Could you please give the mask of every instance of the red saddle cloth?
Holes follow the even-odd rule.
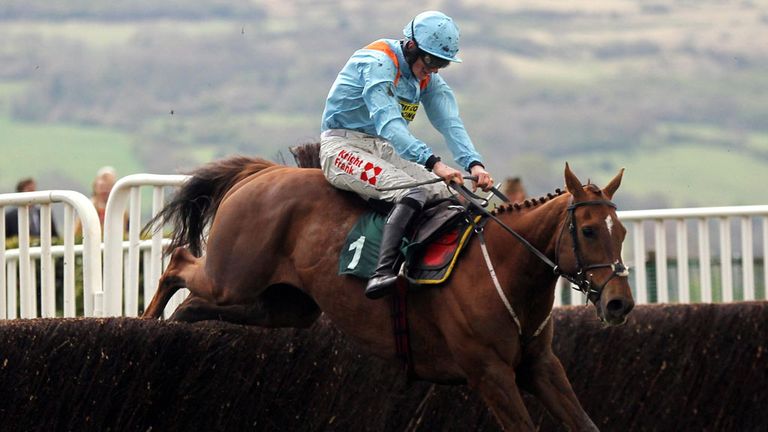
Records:
[[[462,221],[434,238],[418,249],[408,260],[405,273],[412,284],[426,285],[443,283],[449,278],[461,252],[468,243],[473,231],[472,226],[466,221]],[[479,215],[475,221],[480,219]]]

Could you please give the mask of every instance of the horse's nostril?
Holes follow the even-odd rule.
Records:
[[[619,316],[625,311],[626,307],[625,302],[619,299],[615,299],[609,301],[606,306],[606,310],[610,315]]]

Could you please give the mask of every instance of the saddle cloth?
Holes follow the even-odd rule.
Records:
[[[464,208],[450,200],[445,200],[423,211],[416,223],[416,227],[410,235],[403,239],[401,250],[405,260],[404,274],[411,283],[419,285],[439,284],[447,280],[451,273],[460,253],[473,233],[472,226],[465,216]],[[340,254],[339,267],[339,274],[347,274],[366,279],[370,278],[375,271],[380,247],[382,230],[386,220],[385,215],[371,211],[362,215],[349,233]],[[475,222],[479,219],[477,215]]]

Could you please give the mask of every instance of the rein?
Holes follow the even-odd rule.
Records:
[[[597,302],[604,287],[615,277],[628,277],[628,270],[619,260],[611,264],[595,264],[584,267],[582,261],[578,240],[578,234],[575,215],[575,208],[591,205],[607,205],[616,209],[615,204],[608,200],[595,200],[572,203],[572,196],[568,209],[568,221],[564,225],[558,238],[556,256],[557,263],[551,260],[523,237],[486,209],[487,201],[468,190],[464,185],[452,185],[448,185],[467,201],[466,210],[472,205],[481,213],[498,223],[502,228],[511,234],[527,249],[543,262],[550,267],[555,275],[565,278],[574,285],[592,301]],[[473,224],[479,239],[484,258],[495,287],[501,299],[518,328],[518,333],[522,336],[522,327],[518,316],[515,312],[503,291],[497,277],[488,252],[483,233],[484,223]],[[559,265],[559,246],[565,225],[569,225],[569,231],[573,239],[573,247],[578,269],[575,275],[563,272]],[[597,268],[612,268],[612,274],[604,283],[595,288],[587,277],[586,271]],[[530,338],[534,338],[539,335],[551,318],[551,310],[550,313],[536,330]],[[495,188],[491,188],[492,192],[506,202],[510,201]]]

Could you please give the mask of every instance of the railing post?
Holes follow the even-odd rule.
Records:
[[[655,258],[657,289],[657,301],[660,303],[669,303],[669,294],[667,268],[666,237],[666,231],[663,219],[657,219],[654,223],[654,227],[656,254]]]
[[[690,297],[689,269],[688,260],[688,240],[686,223],[684,219],[678,219],[676,222],[676,226],[677,236],[676,234],[677,245],[678,293],[678,302],[683,303],[690,303]]]
[[[103,295],[101,279],[102,263],[100,250],[101,246],[101,229],[97,213],[90,199],[81,194],[70,191],[50,191],[50,202],[65,202],[74,207],[82,222],[83,232],[83,275],[84,297],[84,316],[103,316]]]
[[[724,302],[731,302],[734,298],[733,291],[732,268],[732,250],[730,220],[728,217],[721,217],[719,222],[720,228],[720,251],[721,273],[721,300]]]
[[[0,319],[8,319],[8,289],[6,277],[6,247],[5,238],[6,234],[5,219],[5,208],[0,204],[0,235],[2,235],[3,240],[0,245]]]
[[[741,256],[742,262],[742,273],[743,295],[743,300],[755,300],[754,264],[753,245],[752,222],[751,217],[743,216],[741,219],[741,244],[742,252]]]
[[[75,266],[74,237],[74,223],[75,217],[73,208],[67,205],[64,210],[64,249],[63,262],[64,266],[63,273],[63,282],[64,286],[63,301],[64,301],[63,308],[64,317],[76,317],[76,311]]]
[[[29,205],[18,206],[19,262],[18,260],[20,290],[19,297],[21,308],[21,318],[35,318],[36,300],[35,293],[36,287],[32,286],[31,281],[31,267],[29,249],[30,249],[29,220]]]
[[[646,260],[645,239],[645,233],[642,220],[633,222],[633,250],[635,266],[634,270],[636,275],[635,280],[635,291],[637,295],[637,302],[643,304],[648,302],[647,276],[645,258]]]
[[[768,299],[768,217],[763,218],[762,228],[763,240],[762,244],[763,258],[763,278],[764,276],[763,291],[764,299]]]
[[[713,302],[711,276],[711,257],[709,235],[709,220],[705,218],[700,218],[698,222],[699,248],[699,262],[700,272],[701,294],[701,301],[707,303]]]
[[[41,251],[40,262],[41,286],[41,317],[55,317],[56,313],[53,259],[51,252],[52,241],[51,236],[52,232],[51,227],[51,211],[50,204],[41,205],[40,224]]]

